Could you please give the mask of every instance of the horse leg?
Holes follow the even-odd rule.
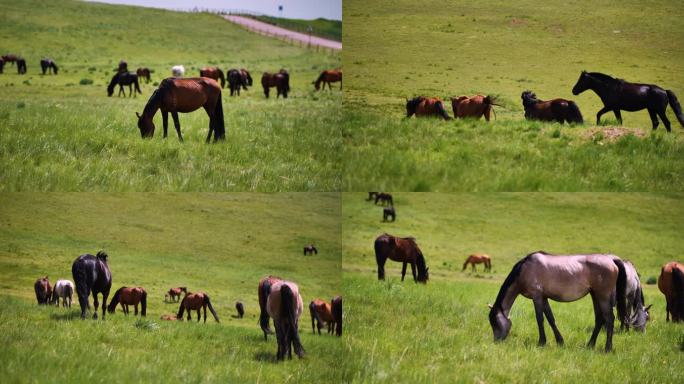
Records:
[[[198,308],[197,311],[197,322],[200,322],[201,318],[201,308]]]
[[[384,280],[384,265],[386,261],[386,258],[377,254],[376,255],[376,261],[378,268],[378,280]]]
[[[670,320],[670,302],[668,298],[666,298],[666,322],[669,322]]]
[[[650,108],[648,108],[648,112],[650,116],[652,123],[652,128],[654,131],[658,127],[659,123],[656,112],[654,109]]]
[[[99,302],[97,297],[97,293],[93,292],[93,298],[94,310],[93,319],[97,319],[98,317],[98,313]]]
[[[129,97],[132,97],[132,93],[133,89],[132,84],[129,84]]]
[[[614,321],[615,317],[613,312],[614,300],[610,299],[606,299],[603,303],[600,303],[601,310],[605,325],[607,336],[605,347],[605,352],[610,352],[612,349],[612,340],[614,329]]]
[[[178,112],[171,112],[174,123],[174,126],[177,132],[178,138],[179,136],[179,141],[183,142],[183,139],[180,128],[179,118],[178,116]]]
[[[671,125],[669,120],[666,115],[665,110],[665,108],[662,109],[658,111],[658,115],[663,122],[666,128],[667,132],[671,132]]]
[[[558,345],[564,345],[564,340],[555,324],[555,319],[553,315],[549,304],[548,299],[544,299],[544,313],[554,333],[555,338]]]
[[[107,299],[109,294],[109,290],[106,290],[106,291],[102,293],[103,297],[102,312],[102,319],[105,320],[106,313],[106,309]]]
[[[403,283],[405,275],[406,274],[407,262],[403,262],[402,269],[402,276],[401,280]]]
[[[535,311],[536,318],[538,326],[539,334],[539,338],[538,345],[543,347],[546,343],[546,339],[544,327],[544,299],[537,298],[533,300]]]
[[[138,314],[138,304],[135,304],[134,307],[134,316],[137,316]]]
[[[416,268],[415,263],[411,263],[412,274],[413,276],[414,282],[417,282]]]
[[[613,111],[620,125],[622,125],[622,120],[621,113],[619,109],[614,109]]]
[[[600,118],[602,115],[610,110],[611,109],[604,106],[604,108],[603,108],[598,112],[596,118],[597,116],[596,124],[599,125],[600,123]]]
[[[121,97],[121,93],[123,92],[125,98],[125,92],[123,86],[124,85],[119,84],[120,89],[118,95],[118,97]]]
[[[209,126],[208,135],[206,139],[206,143],[209,143],[212,135],[215,122],[214,119],[213,111],[209,109],[207,105],[205,104],[204,108],[206,112],[210,119]],[[216,101],[219,102],[221,101]]]
[[[587,346],[592,349],[595,345],[596,340],[601,328],[603,325],[605,320],[601,313],[601,311],[597,299],[593,293],[591,293],[591,296],[593,304],[595,317],[595,326]]]
[[[163,138],[167,138],[168,122],[168,111],[162,111],[163,125]]]
[[[269,88],[265,86],[264,89],[264,93],[266,98],[269,98]]]
[[[207,313],[207,306],[206,303],[203,307],[204,317],[204,323],[206,323]]]

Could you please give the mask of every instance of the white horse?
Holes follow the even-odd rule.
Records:
[[[651,306],[645,307],[642,288],[640,284],[640,279],[635,267],[631,262],[624,260],[626,275],[626,300],[627,308],[626,319],[621,319],[622,326],[620,327],[629,329],[629,325],[640,331],[645,331],[646,323],[649,318],[649,310]]]
[[[183,77],[185,72],[185,69],[183,65],[177,65],[172,67],[172,75],[175,77]]]
[[[53,291],[52,302],[58,306],[59,306],[59,298],[62,298],[62,306],[70,308],[72,300],[74,289],[74,284],[69,280],[58,280],[56,283]]]

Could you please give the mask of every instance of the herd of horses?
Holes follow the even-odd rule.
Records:
[[[12,66],[16,63],[18,74],[22,75],[27,73],[27,67],[26,60],[22,57],[18,55],[14,54],[8,54],[0,56],[0,74],[3,73],[5,64],[9,62]],[[55,62],[50,58],[44,58],[40,60],[40,65],[42,70],[42,74],[45,75],[46,73],[57,74],[58,72],[58,68]]]
[[[684,117],[680,103],[673,92],[652,84],[633,83],[601,73],[582,71],[578,80],[572,89],[573,95],[578,95],[587,90],[593,90],[599,97],[605,106],[596,114],[596,124],[600,125],[600,118],[604,113],[612,111],[620,124],[622,124],[621,111],[638,111],[646,109],[650,116],[654,130],[659,126],[659,117],[668,132],[671,132],[671,124],[666,115],[667,105],[671,106],[678,121],[684,128]],[[530,120],[553,121],[563,123],[581,124],[585,121],[575,101],[559,98],[548,100],[540,100],[532,91],[526,90],[521,95],[525,119]],[[476,95],[471,97],[463,96],[451,98],[453,114],[455,118],[471,118],[480,119],[483,115],[488,122],[494,106],[500,106],[492,96]],[[406,117],[409,118],[414,115],[418,117],[434,116],[447,120],[451,119],[442,100],[437,97],[418,96],[412,99],[406,99]]]

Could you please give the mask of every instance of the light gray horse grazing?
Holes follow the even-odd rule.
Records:
[[[74,288],[74,284],[70,280],[66,280],[62,279],[57,281],[53,290],[52,303],[59,306],[59,298],[63,299],[62,300],[62,306],[66,308],[70,308],[73,296]]]
[[[624,260],[626,275],[626,310],[625,317],[620,319],[622,328],[629,330],[630,326],[640,331],[645,331],[647,321],[649,318],[649,310],[651,306],[645,307],[643,293],[638,273],[635,267],[630,261]]]
[[[284,360],[286,354],[291,360],[292,356],[292,346],[296,354],[301,358],[304,354],[304,350],[301,344],[298,332],[298,322],[303,310],[303,301],[298,288],[297,284],[287,281],[277,281],[271,286],[266,305],[268,314],[274,321],[278,346],[277,353],[277,360]]]

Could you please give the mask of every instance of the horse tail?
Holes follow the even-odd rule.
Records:
[[[213,123],[214,137],[214,141],[221,140],[225,140],[225,130],[224,117],[222,105],[222,95],[220,91],[216,103],[214,110]]]
[[[117,305],[119,303],[120,299],[121,291],[127,287],[122,287],[116,291],[111,299],[107,309],[109,313],[114,313]]]
[[[287,333],[291,339],[285,341],[293,344],[295,352],[300,358],[304,355],[304,350],[299,337],[297,324],[297,320],[295,312],[295,301],[296,299],[291,289],[287,284],[283,284],[281,288],[281,317],[282,317],[288,320],[286,335]]]
[[[439,101],[435,104],[438,113],[445,119],[443,120],[449,120],[451,119],[448,114],[444,108],[443,102]]]
[[[384,269],[384,264],[387,257],[383,253],[383,245],[384,241],[379,238],[374,242],[374,248],[376,257],[376,261],[378,269],[378,280],[384,280],[385,276]],[[377,203],[377,197],[376,200]]]
[[[147,297],[147,293],[143,288],[142,292],[141,303],[141,316],[146,316]]]
[[[671,90],[666,90],[669,102],[678,120],[683,127],[684,127],[684,115],[682,111],[682,108],[675,95]]]
[[[673,321],[684,320],[684,273],[677,268],[672,268],[672,283],[674,304],[674,308],[670,308],[673,315]]]
[[[205,294],[206,303],[209,309],[216,321],[216,322],[220,322],[218,316],[211,303],[209,296]]]
[[[566,120],[570,123],[576,123],[583,124],[583,118],[579,109],[576,103],[572,101],[568,101],[568,111],[566,116]]]
[[[627,323],[629,319],[627,317],[626,290],[627,283],[627,279],[625,267],[623,261],[615,258],[614,263],[618,268],[618,274],[616,286],[617,312],[621,323]]]
[[[261,328],[264,333],[266,339],[268,334],[272,334],[274,332],[270,329],[269,322],[269,316],[267,311],[265,307],[266,305],[267,299],[271,291],[271,287],[267,280],[261,285],[260,289],[259,296],[263,297],[264,304],[265,305],[261,306],[261,299],[260,302],[260,311],[259,323]]]
[[[88,297],[90,293],[89,288],[87,284],[87,280],[85,268],[82,264],[77,261],[72,266],[72,275],[74,282],[76,286],[76,290],[82,312],[82,319],[85,315],[86,308],[89,308]]]

